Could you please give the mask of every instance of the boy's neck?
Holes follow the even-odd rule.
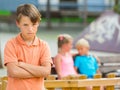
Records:
[[[35,38],[35,37],[32,39],[27,39],[22,36],[22,33],[21,36],[23,40],[24,40],[27,45],[32,45]]]
[[[81,55],[80,53],[79,55],[84,56],[88,56],[90,54],[88,53],[84,54]]]
[[[25,41],[27,45],[32,45],[33,43],[33,41]]]

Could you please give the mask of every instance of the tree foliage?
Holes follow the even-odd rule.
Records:
[[[113,9],[114,9],[115,12],[120,14],[120,0],[115,0],[115,4]]]

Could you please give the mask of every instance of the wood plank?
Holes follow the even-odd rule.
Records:
[[[45,80],[45,84],[44,82],[45,86],[45,88],[59,88],[57,87],[61,88],[70,87],[69,81],[63,80]]]
[[[2,84],[2,90],[6,90],[7,82],[8,78],[9,77],[5,76],[1,78]]]
[[[102,78],[102,75],[100,74],[95,74],[94,77],[94,79],[98,79]],[[93,89],[91,90],[100,90],[101,86],[93,86]]]
[[[72,75],[67,75],[69,76],[62,77],[61,80],[71,80],[72,79]],[[62,86],[62,90],[70,90],[70,87],[67,87],[63,88]]]
[[[2,90],[6,90],[7,84],[7,80],[3,80],[2,83]]]
[[[81,74],[80,76],[79,74],[79,80],[83,80],[87,79],[87,76],[85,74]],[[86,90],[86,87],[80,87],[77,89],[82,90]]]
[[[120,85],[120,78],[108,78],[110,79],[104,78],[100,78],[102,79],[90,79],[82,81],[78,81],[78,87],[91,85],[92,86],[102,86],[115,85]]]
[[[46,80],[56,80],[56,75],[48,75],[46,78]],[[55,88],[49,88],[49,90],[55,90]]]
[[[56,80],[57,76],[58,75],[49,75],[44,79],[49,80]]]
[[[115,74],[113,73],[109,73],[108,75],[107,73],[107,78],[115,78]],[[114,90],[115,86],[114,88],[114,85],[109,85],[111,86],[106,86],[106,90]]]
[[[2,90],[2,82],[0,82],[0,90]]]
[[[63,87],[82,87],[91,86],[89,85],[94,86],[103,86],[116,85],[120,85],[120,78],[103,78],[99,79],[92,79],[78,80],[45,80],[45,87],[47,88],[51,88],[54,87],[52,88]]]

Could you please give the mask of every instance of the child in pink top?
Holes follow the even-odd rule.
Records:
[[[61,34],[63,35],[59,35],[58,38],[58,54],[55,56],[54,61],[56,71],[58,75],[58,79],[62,79],[60,78],[70,75],[76,75],[77,74],[74,68],[72,54],[71,56],[70,51],[72,47],[72,37],[70,35],[66,34]]]

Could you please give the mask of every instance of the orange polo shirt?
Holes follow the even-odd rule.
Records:
[[[49,62],[52,63],[50,52],[50,50],[46,42],[45,42],[41,40],[36,37],[32,45],[30,46],[27,45],[23,40],[20,35],[20,33],[18,36],[8,41],[5,47],[4,52],[4,62],[5,66],[6,64],[11,62],[15,62],[19,60],[22,60],[23,62],[39,66],[43,63],[45,62]],[[8,79],[7,90],[44,90],[44,79],[43,77],[37,78],[23,79],[8,77]]]

